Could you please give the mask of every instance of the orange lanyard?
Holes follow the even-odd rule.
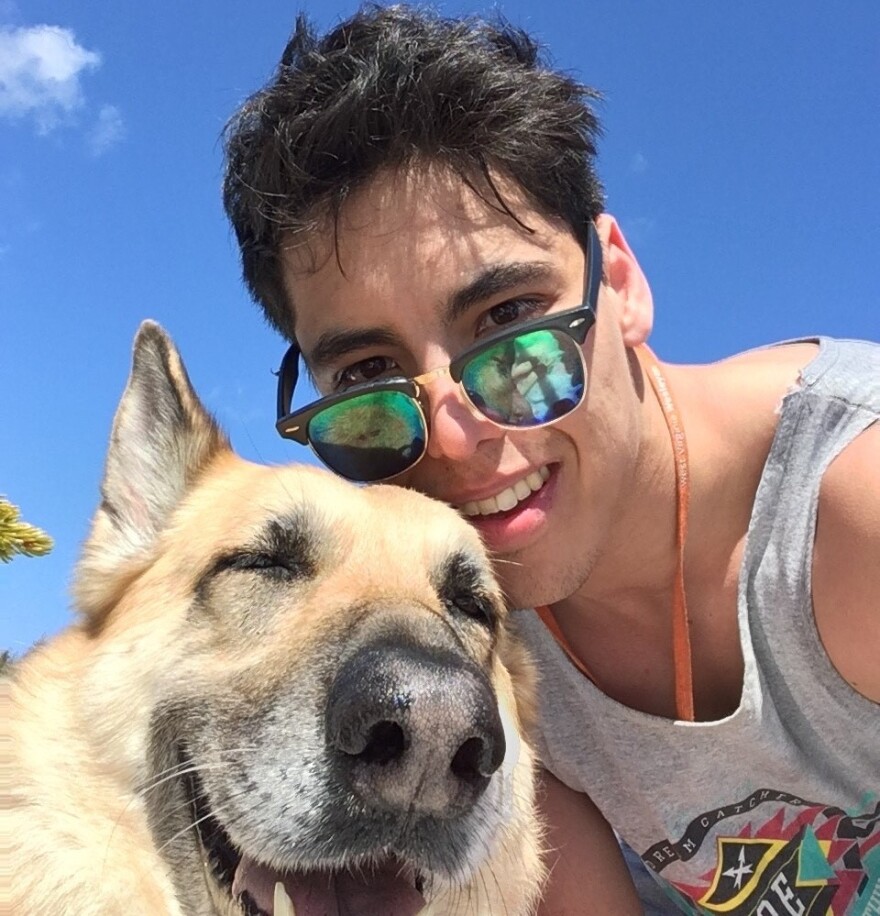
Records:
[[[648,378],[658,400],[668,428],[673,449],[677,498],[676,509],[676,537],[677,565],[673,588],[673,613],[672,626],[676,713],[680,720],[695,721],[694,709],[691,644],[684,581],[684,552],[687,530],[689,494],[689,470],[686,438],[679,413],[665,378],[653,353],[646,345],[636,351],[646,368]],[[595,683],[595,680],[566,640],[549,606],[540,606],[535,608],[540,618],[572,662],[586,677]]]

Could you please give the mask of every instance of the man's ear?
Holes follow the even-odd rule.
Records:
[[[616,219],[609,214],[602,214],[595,220],[603,252],[604,279],[614,296],[622,335],[625,345],[630,348],[638,346],[647,340],[653,325],[653,301],[649,284]]]
[[[139,329],[134,342],[132,369],[114,419],[101,489],[101,499],[78,567],[74,591],[81,611],[93,616],[102,613],[117,592],[120,582],[135,574],[150,557],[151,551],[173,512],[202,470],[221,452],[230,448],[227,438],[197,398],[179,354],[170,338],[158,324],[146,320]]]

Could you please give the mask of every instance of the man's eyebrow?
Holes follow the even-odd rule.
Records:
[[[308,355],[307,362],[311,372],[315,372],[333,363],[340,358],[358,349],[379,346],[398,346],[402,343],[397,335],[382,326],[347,330],[331,330],[321,335]]]
[[[451,324],[474,305],[495,297],[525,283],[548,279],[554,272],[553,264],[541,261],[527,261],[523,262],[509,262],[490,266],[450,297],[446,313],[446,322]]]
[[[554,275],[555,269],[551,263],[540,261],[524,261],[491,265],[479,273],[464,286],[452,293],[445,308],[444,322],[450,325],[475,305],[495,297],[525,283],[545,280]],[[380,346],[401,347],[404,342],[392,330],[379,326],[362,328],[330,330],[319,336],[306,358],[311,372],[316,372],[354,351]]]

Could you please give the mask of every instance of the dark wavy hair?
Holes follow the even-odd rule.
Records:
[[[588,225],[603,209],[604,191],[593,167],[600,126],[592,106],[599,94],[546,64],[533,38],[502,20],[449,19],[416,7],[368,5],[321,37],[301,14],[271,82],[247,100],[227,125],[224,135],[226,162],[222,200],[240,245],[243,279],[273,327],[292,337],[294,314],[283,285],[279,252],[283,238],[335,225],[346,199],[382,171],[435,163],[447,167],[516,220],[498,191],[492,175],[514,180],[542,214],[563,219],[584,245]]]

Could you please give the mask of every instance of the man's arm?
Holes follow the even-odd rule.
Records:
[[[831,464],[824,477],[820,491],[812,581],[814,613],[818,629],[827,653],[840,674],[855,690],[875,702],[880,703],[880,571],[880,423],[875,423],[853,441]]]
[[[545,843],[549,876],[543,899],[537,916],[643,916],[643,912],[614,834],[607,822],[587,796],[573,791],[544,770],[541,775],[541,807],[548,826]]]

